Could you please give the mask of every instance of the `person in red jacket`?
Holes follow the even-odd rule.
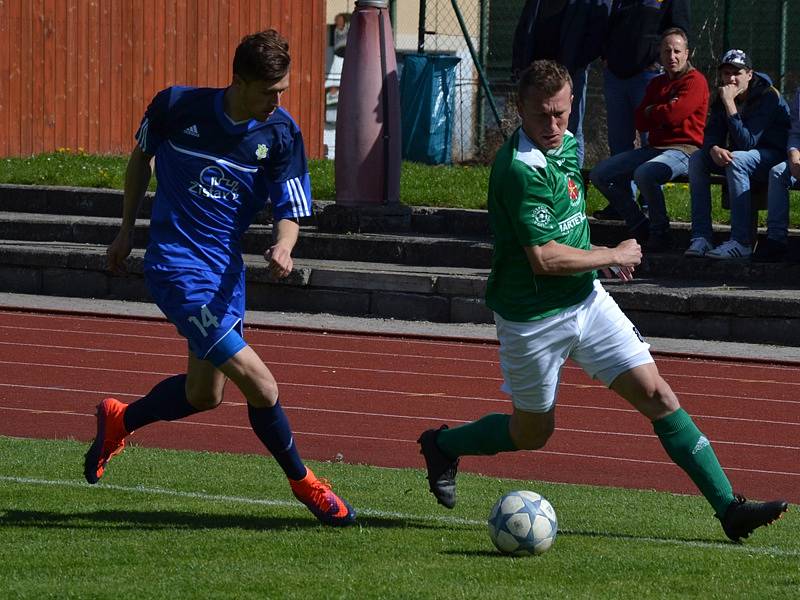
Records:
[[[647,146],[615,155],[599,163],[591,172],[590,180],[604,195],[625,220],[631,235],[639,241],[647,252],[661,252],[672,248],[669,217],[666,209],[662,185],[688,172],[689,156],[702,146],[709,98],[707,78],[690,64],[687,33],[677,27],[664,31],[661,39],[660,56],[665,72],[649,82],[642,101],[635,111],[636,128],[649,134]],[[633,195],[631,187],[633,179],[649,208],[647,215],[642,212]]]

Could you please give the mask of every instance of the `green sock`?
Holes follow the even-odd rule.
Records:
[[[670,458],[687,473],[714,509],[718,517],[722,517],[734,498],[730,482],[722,469],[708,439],[701,433],[685,410],[679,409],[672,414],[653,422],[653,428]]]
[[[439,432],[435,442],[445,454],[453,458],[465,455],[493,455],[499,452],[505,452],[517,450],[511,438],[509,430],[510,415],[504,414],[489,414],[476,421],[450,429],[444,429]]]

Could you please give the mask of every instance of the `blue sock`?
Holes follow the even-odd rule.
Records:
[[[296,448],[289,423],[278,400],[273,407],[256,408],[248,403],[248,415],[252,428],[258,437],[277,461],[288,477],[293,480],[300,480],[304,478],[307,472]]]
[[[129,405],[124,414],[124,427],[129,433],[146,425],[159,421],[173,421],[200,412],[187,401],[185,392],[186,374],[181,374],[170,377],[160,382],[145,396]]]

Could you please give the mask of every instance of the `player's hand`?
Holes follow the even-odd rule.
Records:
[[[733,160],[733,154],[727,149],[716,146],[712,146],[708,153],[715,164],[723,168],[728,166]]]
[[[107,249],[107,267],[112,273],[123,274],[127,273],[126,259],[131,254],[133,231],[122,230],[121,228],[117,235]]]
[[[277,279],[281,279],[286,277],[292,272],[293,266],[293,260],[291,256],[290,250],[279,244],[274,245],[265,252],[264,257],[269,263],[269,269],[271,276]]]
[[[800,181],[800,162],[789,161],[788,163],[791,174],[796,180]]]
[[[623,269],[629,270],[631,275],[636,266],[641,263],[642,251],[638,242],[634,239],[626,239],[614,248],[614,261],[613,266]]]

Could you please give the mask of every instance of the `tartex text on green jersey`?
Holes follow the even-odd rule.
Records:
[[[550,316],[582,301],[592,292],[595,271],[563,276],[538,275],[534,273],[524,250],[525,246],[543,245],[551,240],[585,250],[590,249],[590,234],[585,212],[585,191],[576,152],[577,144],[573,136],[567,131],[560,147],[546,151],[540,150],[520,127],[497,153],[490,175],[488,194],[488,212],[494,239],[492,269],[487,284],[486,305],[508,321],[532,321]]]

